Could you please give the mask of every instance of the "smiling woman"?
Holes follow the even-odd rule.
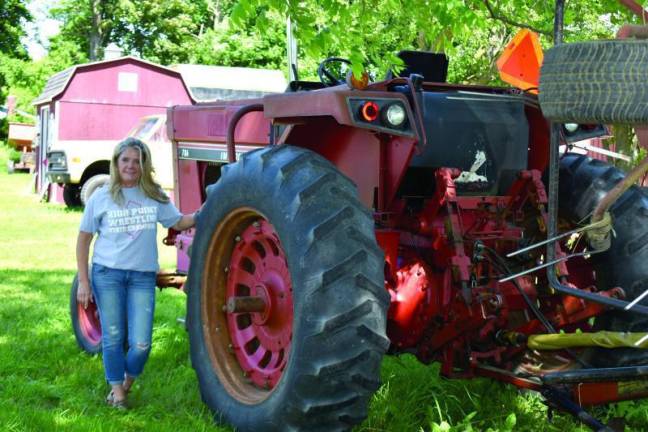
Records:
[[[122,188],[123,187],[135,187],[139,181],[141,175],[140,164],[141,166],[140,156],[140,152],[129,146],[123,153],[121,153],[118,159],[118,170]]]
[[[180,231],[193,227],[195,223],[195,214],[182,215],[154,180],[150,149],[143,142],[135,138],[128,138],[116,146],[111,160],[109,184],[96,191],[87,202],[83,216],[77,242],[77,260],[78,274],[76,290],[78,304],[88,309],[89,303],[96,301],[102,330],[102,348],[106,379],[112,388],[106,400],[109,405],[121,409],[126,409],[126,397],[135,380],[142,372],[151,350],[153,316],[155,305],[155,292],[156,274],[159,269],[156,238],[157,222]],[[98,237],[94,248],[92,272],[88,268],[89,247],[95,233]],[[128,351],[124,357],[123,349],[127,340]]]

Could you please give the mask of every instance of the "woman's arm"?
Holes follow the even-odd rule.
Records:
[[[186,230],[195,226],[199,211],[199,210],[193,213],[184,215],[181,218],[172,228],[177,231],[182,231]]]
[[[80,230],[77,238],[76,251],[78,278],[77,303],[78,302],[83,305],[84,308],[87,308],[88,303],[93,301],[90,286],[88,271],[89,249],[93,236],[94,235]]]

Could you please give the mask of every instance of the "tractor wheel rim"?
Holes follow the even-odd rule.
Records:
[[[279,383],[288,362],[292,340],[293,310],[292,283],[285,253],[274,226],[257,211],[247,208],[242,208],[231,212],[217,227],[208,250],[203,276],[201,312],[205,330],[204,336],[213,368],[228,393],[242,403],[255,404],[266,399]],[[251,300],[256,303],[252,309],[248,309],[236,301]]]
[[[90,303],[87,308],[83,308],[83,305],[77,304],[79,328],[83,336],[90,344],[95,345],[101,342],[101,327],[96,306],[94,303]]]

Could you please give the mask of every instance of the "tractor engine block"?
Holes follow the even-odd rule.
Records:
[[[601,307],[589,305],[577,298],[555,296],[549,289],[544,273],[540,272],[518,277],[511,281],[499,282],[504,277],[533,266],[543,259],[540,249],[507,261],[505,255],[547,235],[544,231],[546,193],[538,171],[522,171],[506,196],[459,196],[453,181],[461,174],[455,169],[440,168],[435,174],[436,182],[435,195],[426,201],[418,215],[394,221],[393,226],[407,227],[407,230],[387,229],[377,231],[378,242],[386,252],[386,288],[390,294],[391,302],[388,314],[388,332],[394,352],[412,352],[423,362],[442,361],[442,372],[456,376],[455,369],[470,370],[470,362],[488,362],[501,365],[520,353],[518,339],[524,340],[524,335],[548,331],[538,315],[538,310],[559,329],[573,325],[601,312]],[[576,275],[580,285],[588,286],[591,281],[591,274]],[[559,265],[560,276],[566,278],[569,274],[565,265]],[[564,255],[557,245],[557,256]]]

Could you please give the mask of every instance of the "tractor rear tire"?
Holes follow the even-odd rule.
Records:
[[[81,188],[80,193],[80,200],[84,207],[87,203],[91,195],[98,189],[102,187],[110,181],[110,176],[107,174],[97,174],[87,179]]]
[[[75,275],[71,286],[70,295],[70,311],[72,327],[74,332],[75,338],[79,347],[88,354],[97,354],[102,351],[101,334],[101,326],[99,320],[96,303],[92,302],[88,304],[88,307],[84,309],[77,301],[78,279],[78,275]]]
[[[329,431],[348,430],[365,419],[371,394],[379,387],[381,360],[390,343],[386,336],[386,315],[389,297],[384,287],[384,254],[375,241],[373,216],[357,199],[355,185],[326,160],[314,152],[281,144],[244,154],[239,162],[223,167],[220,180],[209,187],[193,243],[188,281],[187,320],[192,364],[196,372],[203,401],[216,413],[216,419],[230,424],[240,431]],[[225,313],[228,301],[237,296],[261,296],[265,309],[261,312]]]
[[[604,290],[620,287],[625,291],[627,302],[635,299],[648,289],[648,216],[648,195],[637,186],[632,186],[611,206],[610,211],[613,221],[614,236],[609,250],[590,258],[596,274],[598,288]],[[575,224],[588,219],[591,213],[603,196],[625,177],[623,172],[599,160],[576,154],[567,154],[561,159],[560,174],[560,215]],[[627,366],[648,363],[648,350],[627,348],[605,349],[592,349],[588,354],[588,362],[599,367]],[[638,332],[648,332],[648,317],[640,314],[613,309],[595,319],[595,330],[604,330]],[[648,306],[648,298],[644,298],[639,304]]]
[[[540,76],[539,99],[543,115],[550,120],[560,122],[599,123],[648,123],[648,40],[606,40],[563,44],[549,49],[545,54]]]

